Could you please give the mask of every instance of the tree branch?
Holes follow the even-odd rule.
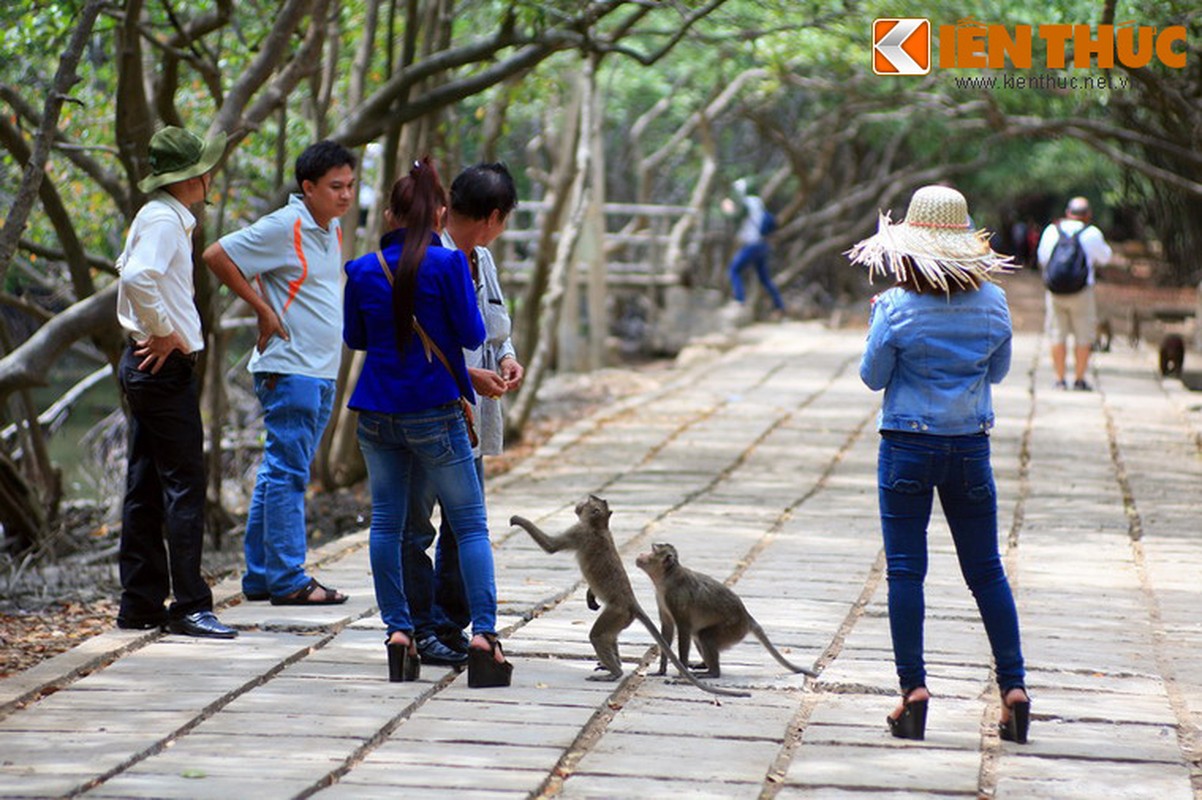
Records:
[[[68,256],[61,250],[57,250],[23,238],[19,243],[19,249],[45,259],[56,261],[68,261]],[[112,259],[85,252],[84,256],[87,266],[115,277],[118,274]]]
[[[83,245],[78,236],[69,214],[55,185],[51,181],[43,180],[38,183],[37,192],[45,212],[54,227],[65,254],[64,258],[70,272],[75,297],[84,297],[93,293],[94,289]],[[6,118],[0,118],[0,141],[19,163],[32,161],[33,155],[20,133]]]
[[[116,282],[59,313],[22,344],[0,360],[0,404],[14,391],[30,387],[45,385],[47,373],[60,353],[76,341],[87,336],[117,332],[117,322],[115,313],[117,286]]]
[[[94,181],[111,197],[126,218],[130,218],[133,214],[129,192],[115,173],[102,167],[99,162],[87,155],[87,149],[73,143],[60,132],[56,132],[55,143],[57,150]],[[5,84],[0,84],[0,100],[4,100],[22,119],[36,125],[37,121],[37,111],[17,91],[15,87]],[[98,147],[92,148],[113,154],[119,152],[111,148]]]
[[[20,186],[11,206],[4,228],[0,232],[0,285],[4,283],[4,278],[26,224],[45,174],[45,167],[54,138],[62,106],[71,87],[79,80],[76,71],[90,32],[104,4],[104,0],[89,0],[79,16],[66,50],[61,58],[49,93],[46,100],[40,126],[36,135],[32,154],[26,165]]]
[[[17,310],[35,319],[40,323],[44,323],[53,318],[54,313],[45,309],[40,306],[5,292],[0,292],[0,304]]]
[[[219,112],[211,127],[211,131],[223,131],[239,138],[246,133],[241,129],[243,113],[254,95],[270,78],[284,59],[291,37],[310,10],[314,0],[286,0],[285,5],[275,14],[275,21],[270,34],[261,44],[259,52],[231,87]]]
[[[632,58],[644,66],[652,66],[671,51],[689,31],[697,21],[703,18],[722,5],[726,0],[709,0],[708,4],[693,10],[685,16],[679,29],[674,31],[666,43],[657,50],[645,54],[628,47],[622,46],[616,42],[597,48],[602,52],[615,52]]]
[[[248,129],[255,129],[284,102],[289,94],[305,76],[320,68],[320,56],[325,39],[325,21],[329,0],[315,0],[311,13],[311,20],[320,21],[324,24],[312,24],[302,45],[270,85],[245,112],[238,127],[238,133],[242,134]],[[240,135],[235,137],[236,142]]]

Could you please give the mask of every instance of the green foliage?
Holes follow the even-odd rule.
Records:
[[[1008,139],[996,137],[985,103],[1002,118],[1112,118],[1116,97],[1105,92],[992,91],[956,86],[950,73],[936,71],[926,78],[877,78],[870,73],[870,22],[877,17],[920,16],[939,26],[967,18],[1007,25],[1061,22],[1095,23],[1103,6],[1058,0],[995,0],[941,4],[844,0],[727,0],[650,67],[622,52],[610,52],[603,60],[599,81],[604,102],[611,198],[622,201],[634,197],[636,160],[666,143],[687,120],[748,69],[764,70],[714,122],[722,185],[743,174],[765,180],[781,168],[802,169],[789,156],[804,136],[824,136],[822,121],[831,117],[855,134],[848,157],[868,166],[886,149],[897,146],[899,165],[966,164],[978,155],[983,142],[991,139],[989,164],[976,174],[956,178],[992,206],[1066,182],[1115,193],[1124,183],[1111,161],[1067,139]],[[497,153],[513,167],[524,197],[537,192],[526,165],[544,167],[581,61],[579,49],[560,52],[512,80],[484,88],[431,116],[446,171],[480,158],[485,119],[503,107],[505,120]],[[37,109],[82,0],[8,0],[0,10],[0,48],[21,56],[0,61],[0,82],[17,87]],[[130,180],[114,153],[115,15],[101,17],[74,95],[81,103],[66,105],[59,128],[66,139],[83,148],[104,169]],[[456,4],[450,35],[452,47],[482,40],[509,24],[529,43],[559,29],[583,7],[577,0],[474,0]],[[230,180],[226,224],[233,227],[259,214],[275,197],[280,116],[274,115],[246,135],[226,166]],[[119,247],[124,220],[107,194],[59,153],[49,167],[90,252],[112,256]],[[224,91],[247,69],[271,31],[279,5],[268,0],[238,0],[231,23],[196,46],[216,58]],[[346,104],[355,51],[362,37],[367,0],[344,0],[340,5],[337,76],[326,121],[330,125],[356,111]],[[661,166],[653,178],[656,199],[678,203],[689,195],[698,169],[700,141],[694,133]],[[620,48],[648,56],[669,43],[686,13],[700,5],[663,3],[648,13]],[[283,135],[289,185],[292,160],[317,130],[311,86],[304,82],[288,97]],[[194,66],[184,61],[173,100],[187,125],[201,129],[214,117],[218,102]],[[1191,26],[1194,72],[1201,33],[1195,5],[1173,0],[1118,4],[1116,19],[1156,24],[1186,20]],[[146,0],[145,25],[162,42],[176,35],[167,8],[185,22],[217,9],[216,0],[183,4]],[[385,31],[378,32],[366,81],[369,95],[388,80]],[[602,42],[647,5],[630,1],[599,23],[590,36]],[[508,48],[483,62],[465,65],[439,78],[444,81],[473,75],[514,54]],[[663,101],[664,108],[648,126],[637,153],[629,134],[637,119]],[[42,215],[34,214],[29,236],[51,244],[54,236]],[[1155,107],[1133,103],[1130,115],[1151,117]],[[403,33],[405,4],[398,4],[396,37]],[[787,179],[784,194],[799,190],[800,175]],[[148,61],[161,60],[163,51],[147,46]],[[289,45],[298,48],[306,24]],[[531,141],[542,141],[541,150],[528,151]]]

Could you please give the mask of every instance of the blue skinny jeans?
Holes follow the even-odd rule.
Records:
[[[745,301],[745,291],[741,272],[749,265],[754,266],[757,277],[770,296],[776,310],[784,310],[783,300],[771,277],[769,270],[769,247],[766,242],[744,245],[738,250],[729,268],[729,275],[734,299],[741,303]]]
[[[248,594],[266,593],[278,597],[294,593],[305,587],[309,579],[303,570],[307,549],[307,534],[304,497],[310,476],[310,466],[331,412],[335,389],[334,380],[289,374],[255,373],[254,388],[264,410],[265,446],[248,513],[244,544],[246,571],[242,581],[243,591]]]
[[[990,461],[990,441],[987,435],[943,436],[882,431],[878,462],[879,503],[887,567],[889,620],[898,677],[903,693],[926,684],[926,672],[923,654],[924,596],[923,584],[928,565],[927,530],[936,489],[953,538],[961,572],[975,599],[993,654],[998,684],[1003,694],[1011,688],[1023,686],[1025,675],[1016,607],[998,550],[996,491]]]
[[[369,553],[377,602],[389,635],[398,631],[412,633],[415,628],[406,594],[402,548],[413,482],[418,465],[441,502],[442,510],[454,534],[459,553],[460,569],[470,611],[473,634],[496,633],[496,598],[494,568],[482,489],[478,478],[462,413],[457,402],[422,411],[402,414],[360,413],[357,434],[367,467],[372,500],[372,518],[369,537]]]

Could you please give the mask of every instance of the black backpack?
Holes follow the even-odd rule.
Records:
[[[774,233],[777,228],[777,221],[774,215],[765,208],[760,222],[759,231],[762,236],[766,237]]]
[[[1084,225],[1072,235],[1068,235],[1057,225],[1059,238],[1044,269],[1044,283],[1048,290],[1054,294],[1073,294],[1079,292],[1086,286],[1088,279],[1088,264],[1083,247],[1080,242],[1080,235],[1090,226]]]

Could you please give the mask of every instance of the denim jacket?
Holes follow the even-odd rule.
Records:
[[[978,290],[951,294],[920,294],[896,287],[877,296],[873,303],[866,348],[860,366],[860,377],[871,390],[885,389],[878,429],[951,436],[987,432],[994,424],[990,384],[1000,382],[1010,369],[1012,326],[1004,291],[995,284],[986,283]]]

